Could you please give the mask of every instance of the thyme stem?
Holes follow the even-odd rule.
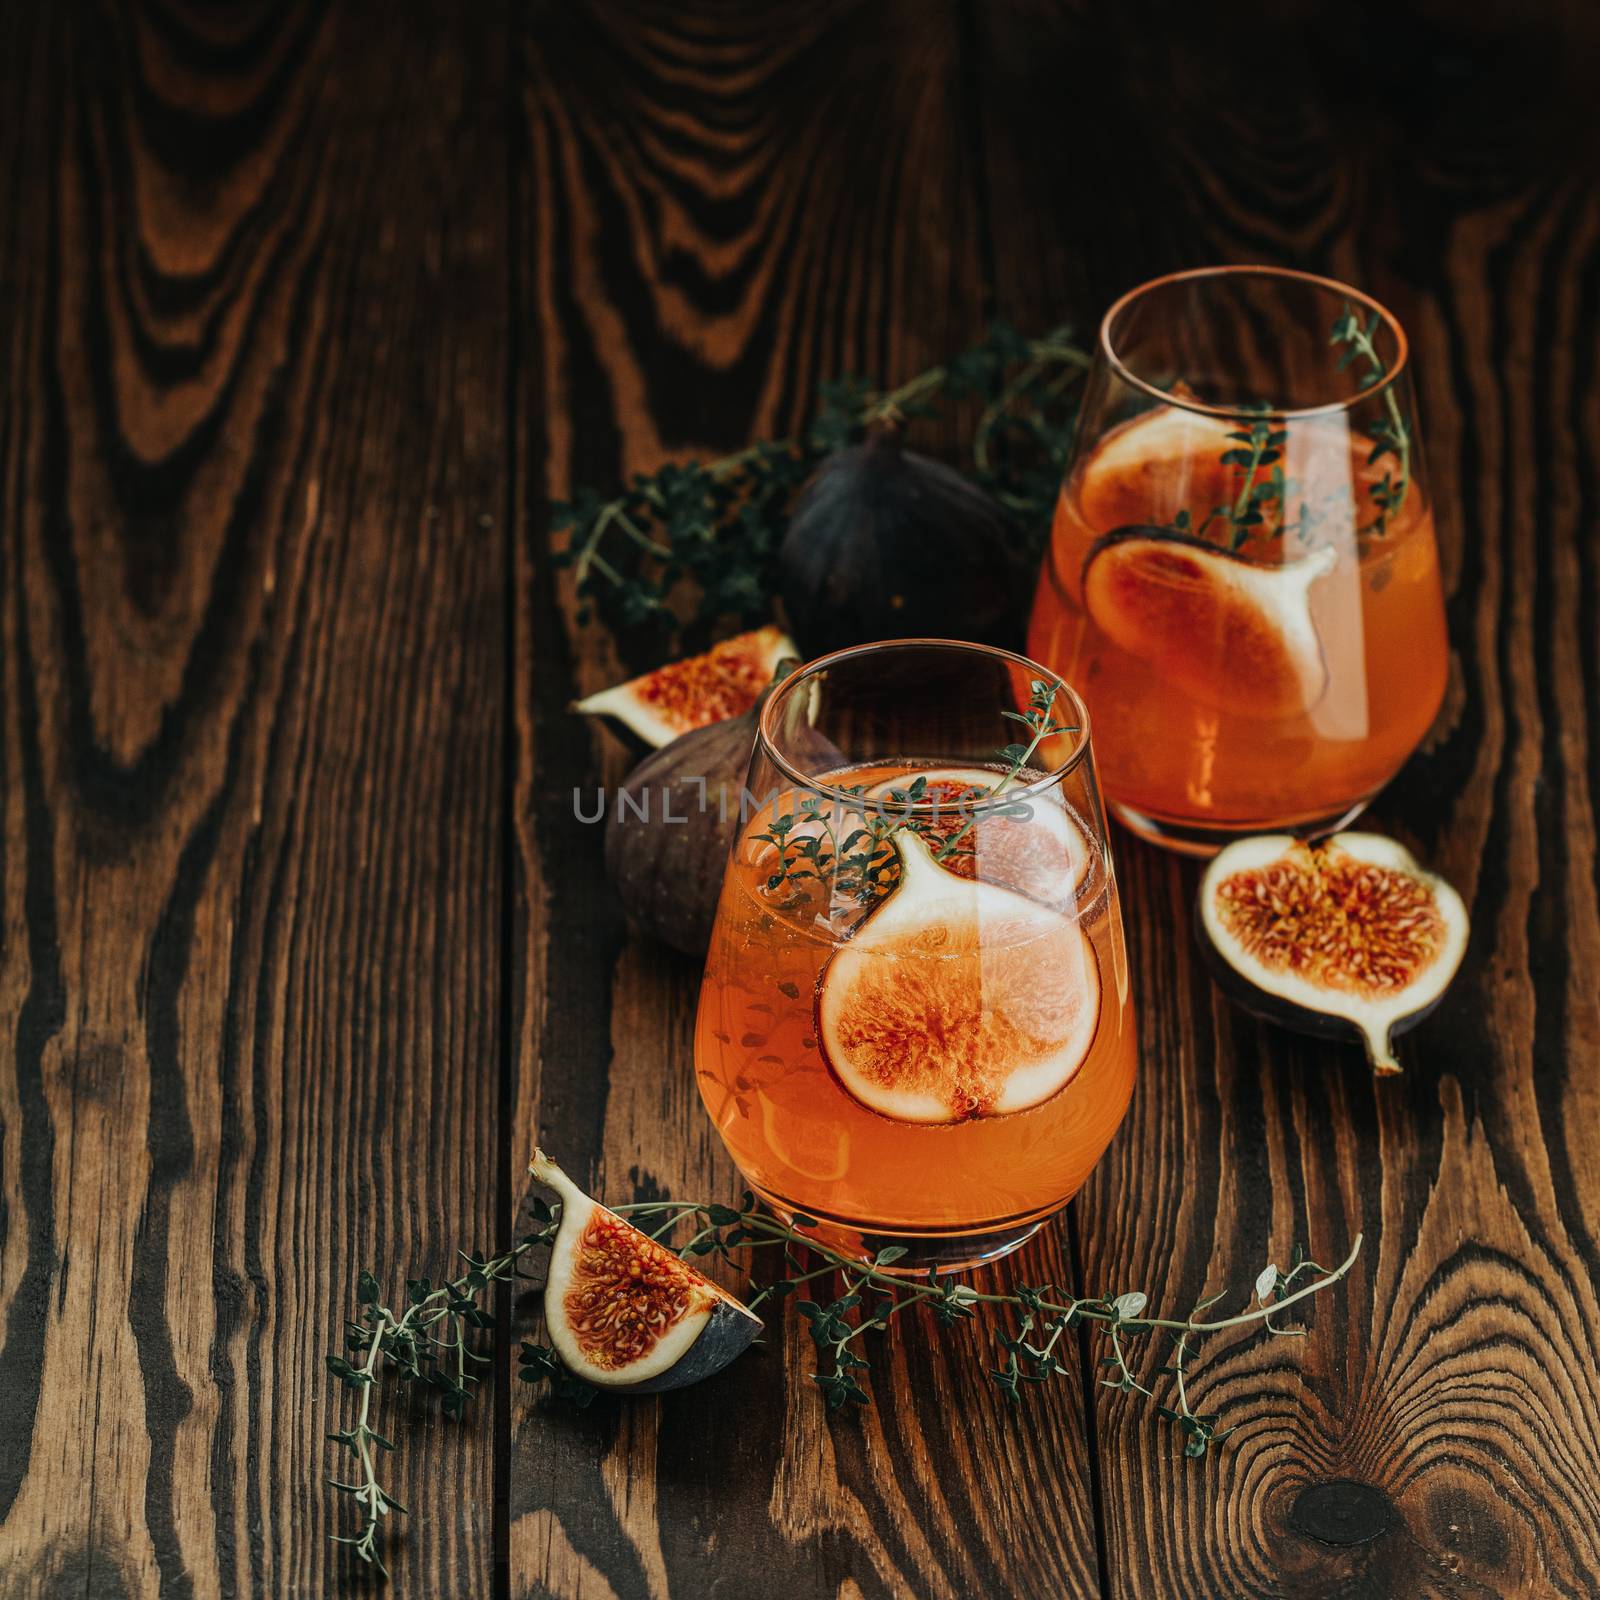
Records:
[[[868,1262],[830,1248],[803,1230],[816,1225],[803,1216],[790,1223],[760,1209],[748,1193],[740,1207],[679,1200],[636,1201],[612,1209],[655,1227],[655,1237],[690,1218],[698,1223],[679,1253],[729,1255],[734,1250],[782,1247],[786,1264],[798,1268],[797,1245],[814,1254],[822,1263],[762,1288],[748,1302],[752,1308],[838,1272],[846,1292],[827,1307],[799,1301],[817,1347],[833,1357],[833,1371],[813,1374],[831,1407],[871,1399],[852,1374],[868,1365],[855,1349],[868,1330],[886,1331],[894,1319],[913,1306],[928,1306],[942,1323],[972,1316],[974,1307],[988,1305],[1021,1313],[1020,1333],[1002,1340],[1010,1352],[1004,1367],[990,1374],[1014,1400],[1023,1384],[1068,1371],[1056,1357],[1065,1330],[1085,1321],[1104,1326],[1113,1354],[1103,1359],[1118,1370],[1113,1388],[1152,1394],[1132,1373],[1123,1336],[1165,1329],[1175,1335],[1173,1363],[1162,1371],[1175,1377],[1177,1408],[1157,1405],[1158,1413],[1185,1430],[1185,1455],[1198,1456],[1229,1433],[1191,1410],[1185,1364],[1202,1335],[1259,1324],[1275,1335],[1302,1331],[1276,1327],[1273,1319],[1290,1306],[1335,1284],[1349,1272],[1363,1244],[1358,1232],[1344,1261],[1329,1270],[1301,1257],[1298,1247],[1287,1275],[1269,1266],[1258,1280],[1254,1305],[1232,1316],[1201,1316],[1221,1295],[1199,1302],[1185,1319],[1144,1316],[1144,1296],[1056,1298],[1047,1287],[984,1291],[931,1274],[922,1279],[887,1270],[905,1251],[888,1246]],[[408,1303],[400,1314],[391,1309],[372,1274],[363,1271],[356,1286],[361,1319],[349,1325],[349,1341],[360,1361],[328,1356],[330,1373],[360,1394],[353,1426],[327,1436],[351,1452],[358,1466],[355,1481],[327,1480],[360,1508],[356,1532],[331,1536],[386,1579],[388,1574],[377,1545],[385,1517],[407,1511],[382,1485],[378,1451],[395,1447],[372,1426],[373,1396],[386,1370],[441,1391],[446,1414],[461,1415],[475,1382],[468,1364],[487,1360],[468,1346],[467,1330],[491,1325],[478,1299],[494,1283],[518,1277],[521,1258],[554,1238],[559,1225],[553,1208],[534,1202],[541,1226],[504,1252],[479,1258],[463,1252],[468,1271],[436,1287],[424,1279],[406,1284]],[[595,1392],[563,1369],[550,1349],[524,1343],[524,1378],[550,1378],[556,1396],[584,1404]],[[851,1320],[869,1287],[882,1293]],[[1043,1343],[1029,1344],[1027,1335],[1044,1318]],[[442,1322],[448,1331],[442,1338],[431,1331]]]
[[[1105,1387],[1156,1399],[1154,1391],[1134,1374],[1126,1337],[1162,1331],[1173,1337],[1173,1356],[1160,1374],[1174,1378],[1176,1406],[1156,1403],[1157,1413],[1184,1432],[1184,1454],[1197,1458],[1233,1431],[1217,1428],[1218,1418],[1196,1414],[1190,1402],[1188,1362],[1200,1338],[1227,1330],[1258,1326],[1277,1336],[1301,1335],[1305,1330],[1281,1328],[1274,1319],[1291,1306],[1334,1285],[1350,1271],[1364,1240],[1358,1232],[1345,1259],[1331,1270],[1303,1258],[1297,1248],[1287,1274],[1270,1265],[1259,1278],[1250,1307],[1224,1317],[1203,1315],[1223,1298],[1221,1293],[1198,1301],[1185,1318],[1146,1315],[1144,1294],[1058,1298],[1047,1287],[984,1291],[931,1274],[924,1280],[888,1270],[904,1251],[890,1246],[868,1262],[834,1250],[793,1225],[762,1211],[748,1195],[743,1210],[701,1205],[694,1214],[705,1219],[682,1248],[688,1254],[719,1253],[782,1242],[791,1263],[790,1247],[801,1244],[822,1258],[822,1265],[761,1289],[748,1303],[752,1307],[837,1271],[845,1292],[828,1306],[802,1300],[797,1307],[810,1322],[812,1340],[833,1366],[813,1375],[832,1407],[871,1400],[854,1373],[867,1365],[851,1348],[870,1329],[884,1330],[904,1309],[927,1304],[943,1322],[969,1316],[984,1304],[1021,1315],[1020,1332],[1000,1339],[1008,1353],[1005,1364],[989,1373],[1012,1401],[1020,1399],[1021,1387],[1067,1371],[1055,1354],[1064,1330],[1085,1323],[1096,1325],[1107,1339],[1110,1353],[1100,1359],[1113,1373],[1100,1380]],[[660,1212],[665,1203],[645,1202],[616,1209],[643,1218]],[[881,1291],[882,1299],[853,1317],[867,1288]],[[1028,1334],[1043,1322],[1043,1344],[1029,1343]]]
[[[1251,429],[1250,457],[1229,520],[1233,530],[1232,541],[1234,547],[1241,543],[1245,534],[1244,517],[1251,505],[1252,491],[1267,445],[1268,434],[1265,428],[1258,426]]]
[[[1358,1232],[1346,1257],[1338,1266],[1323,1271],[1320,1277],[1266,1306],[1258,1306],[1230,1316],[1203,1320],[1193,1316],[1180,1319],[1142,1316],[1130,1319],[1119,1315],[1103,1297],[1086,1297],[1060,1302],[1040,1298],[1036,1304],[1042,1312],[1075,1315],[1081,1320],[1136,1322],[1146,1327],[1200,1335],[1262,1322],[1339,1281],[1350,1271],[1362,1248],[1364,1235]],[[838,1252],[763,1211],[741,1211],[737,1226],[798,1243],[827,1258],[834,1269],[863,1274],[864,1281],[905,1292],[915,1290],[925,1299],[946,1292]],[[960,1284],[958,1292],[963,1303],[1020,1306],[1025,1302],[1015,1293],[977,1291]],[[662,1202],[645,1202],[611,1208],[624,1215],[637,1215],[658,1208]]]
[[[461,1414],[474,1382],[466,1363],[485,1360],[466,1347],[468,1318],[477,1314],[476,1297],[492,1283],[512,1278],[519,1261],[534,1245],[548,1241],[552,1228],[524,1238],[506,1252],[480,1260],[464,1255],[469,1271],[438,1287],[409,1285],[410,1302],[398,1316],[381,1298],[375,1278],[363,1272],[357,1289],[365,1320],[351,1326],[351,1339],[363,1353],[359,1366],[333,1355],[326,1362],[333,1375],[360,1395],[356,1421],[350,1429],[327,1435],[354,1455],[361,1475],[355,1484],[329,1478],[329,1485],[352,1498],[360,1509],[361,1523],[355,1535],[331,1535],[334,1542],[351,1546],[359,1558],[387,1578],[388,1573],[377,1547],[383,1517],[407,1510],[382,1487],[373,1446],[391,1450],[393,1446],[370,1425],[373,1399],[386,1360],[406,1379],[424,1381],[444,1391],[446,1412]],[[447,1368],[425,1346],[455,1351],[453,1363]],[[448,1337],[439,1340],[428,1331],[443,1320],[451,1330]]]
[[[390,1315],[385,1308],[380,1315],[380,1322],[362,1367],[361,1399],[354,1433],[356,1450],[364,1481],[354,1497],[365,1513],[365,1524],[355,1547],[360,1558],[374,1564],[386,1579],[387,1569],[376,1551],[375,1542],[381,1518],[394,1503],[384,1492],[379,1483],[371,1444],[373,1433],[369,1425],[372,1395],[375,1387],[375,1371],[381,1352],[381,1331],[385,1322],[393,1329],[400,1325],[390,1321]]]
[[[984,798],[986,802],[991,800],[1010,784],[1026,768],[1043,740],[1052,733],[1066,730],[1053,727],[1045,720],[1054,701],[1054,691],[1050,690],[1042,707],[1036,706],[1037,715],[1031,717],[1032,738],[1027,746],[1015,756],[1010,766]],[[947,859],[977,823],[978,816],[975,811],[940,849],[934,852],[935,859],[941,861]],[[1039,698],[1036,689],[1035,702]]]
[[[1395,454],[1398,465],[1398,482],[1391,482],[1389,475],[1372,491],[1377,511],[1371,521],[1357,528],[1357,534],[1373,533],[1382,536],[1390,518],[1398,514],[1405,504],[1411,481],[1411,429],[1399,406],[1392,383],[1383,392],[1386,423],[1373,425],[1369,431],[1376,442],[1372,462],[1386,452]],[[1366,375],[1369,387],[1383,381],[1389,373],[1372,336],[1379,320],[1375,312],[1364,324],[1347,302],[1341,316],[1334,322],[1331,343],[1348,347],[1340,366],[1358,357],[1366,363]]]
[[[577,553],[575,571],[576,580],[582,583],[592,567],[613,582],[622,582],[620,572],[600,555],[597,548],[606,531],[615,524],[637,545],[660,558],[669,558],[672,552],[648,537],[626,513],[625,502],[619,498],[604,506]]]
[[[1024,393],[1030,384],[1052,365],[1061,365],[1062,371],[1052,383],[1049,392],[1052,397],[1060,393],[1060,385],[1069,378],[1087,371],[1092,364],[1092,358],[1074,346],[1047,340],[1035,343],[1033,357],[1018,374],[1007,382],[1000,394],[985,407],[975,431],[972,453],[975,464],[985,475],[993,471],[989,443],[1002,418],[1020,394]]]

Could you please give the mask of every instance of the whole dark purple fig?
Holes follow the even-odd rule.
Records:
[[[779,552],[782,598],[791,626],[809,656],[882,638],[951,637],[993,644],[1017,645],[1030,573],[1023,571],[1005,514],[989,495],[951,468],[904,449],[896,433],[887,430],[862,445],[835,452],[822,463],[802,491]]]
[[[612,804],[606,822],[605,859],[610,878],[628,916],[641,930],[689,956],[705,955],[733,835],[738,827],[740,793],[755,742],[757,718],[766,693],[756,706],[741,715],[687,732],[643,759],[628,776]]]
[[[629,773],[606,818],[605,855],[608,874],[626,912],[639,929],[687,955],[703,956],[708,946],[728,855],[742,816],[741,807],[760,714],[775,686],[799,665],[791,658],[778,662],[771,683],[747,712],[686,733],[646,757]],[[845,764],[845,756],[822,734],[805,728],[801,745],[808,770],[820,773]]]

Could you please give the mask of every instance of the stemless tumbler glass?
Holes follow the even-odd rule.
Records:
[[[1135,1037],[1119,906],[1083,704],[1057,675],[1011,652],[952,641],[906,640],[839,651],[804,666],[776,687],[764,708],[708,956],[697,1020],[696,1065],[703,1100],[732,1157],[753,1188],[779,1213],[815,1218],[821,1238],[850,1253],[903,1245],[902,1271],[972,1264],[1015,1248],[1079,1189],[1125,1114],[1134,1075]]]
[[[1356,290],[1323,278],[1256,266],[1177,273],[1128,293],[1106,314],[1030,623],[1029,651],[1077,684],[1096,719],[1096,751],[1110,808],[1137,834],[1203,855],[1239,833],[1282,829],[1309,834],[1331,831],[1357,814],[1412,753],[1437,713],[1446,684],[1448,653],[1431,503],[1425,481],[1404,333],[1390,313]]]

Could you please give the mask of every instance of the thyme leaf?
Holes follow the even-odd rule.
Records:
[[[1201,539],[1213,534],[1227,550],[1237,552],[1251,536],[1271,540],[1293,531],[1302,546],[1313,540],[1318,519],[1300,485],[1284,473],[1283,460],[1289,430],[1264,402],[1240,406],[1239,427],[1227,433],[1228,446],[1217,459],[1237,474],[1237,485],[1230,499],[1213,507],[1196,525],[1188,508],[1178,510],[1170,526],[1176,532]],[[1389,457],[1394,462],[1368,491],[1374,510],[1372,517],[1354,528],[1357,538],[1381,538],[1403,506],[1411,487],[1412,431],[1391,385],[1383,392],[1383,416],[1364,426],[1371,443],[1366,464],[1370,467]],[[1376,347],[1377,312],[1362,320],[1348,301],[1331,327],[1330,345],[1341,350],[1336,371],[1360,361],[1365,386],[1373,387],[1387,377],[1387,368]]]
[[[787,887],[793,893],[777,905],[780,910],[796,910],[805,903],[810,882],[826,888],[828,905],[843,902],[867,910],[897,882],[898,860],[891,840],[902,828],[925,837],[936,860],[946,862],[959,851],[981,817],[1026,816],[1025,804],[994,806],[994,799],[1026,773],[1040,745],[1051,736],[1076,731],[1076,725],[1051,720],[1058,687],[1039,679],[1031,680],[1027,711],[1002,710],[1001,716],[1022,725],[1030,735],[1027,743],[1012,742],[994,753],[1004,766],[992,786],[970,788],[936,803],[931,818],[912,815],[911,808],[927,802],[927,777],[916,774],[903,786],[892,787],[879,799],[867,800],[864,785],[839,786],[837,793],[846,797],[829,808],[821,795],[809,795],[789,811],[776,814],[754,840],[775,847],[778,857],[764,885],[769,895]],[[947,836],[937,824],[941,807],[965,820]]]
[[[1374,517],[1356,532],[1381,537],[1406,500],[1411,480],[1412,430],[1400,407],[1392,384],[1383,391],[1384,415],[1366,428],[1373,443],[1367,459],[1369,467],[1389,456],[1395,461],[1369,493],[1376,509]],[[1330,345],[1343,348],[1337,364],[1339,371],[1359,360],[1363,367],[1362,377],[1369,388],[1387,377],[1387,369],[1374,343],[1380,319],[1375,311],[1363,322],[1348,301],[1331,329]]]

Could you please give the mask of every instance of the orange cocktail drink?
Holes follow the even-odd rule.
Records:
[[[1398,324],[1352,290],[1298,275],[1235,269],[1168,279],[1124,298],[1107,316],[1075,453],[1059,502],[1029,630],[1029,651],[1077,684],[1096,718],[1096,752],[1110,805],[1135,830],[1166,844],[1205,852],[1237,833],[1267,830],[1326,831],[1353,816],[1397,771],[1425,734],[1441,704],[1449,665],[1437,547]]]
[[[768,708],[749,787],[752,803],[731,854],[705,974],[696,1031],[696,1065],[705,1104],[740,1171],[775,1208],[811,1215],[834,1243],[906,1244],[908,1267],[974,1261],[1014,1247],[1079,1188],[1122,1119],[1132,1087],[1135,1041],[1120,910],[1080,705],[1064,685],[1021,658],[976,647],[910,642],[827,657],[781,687]],[[1035,741],[1026,725],[1006,733],[1001,711],[1038,704],[1037,681],[1051,699],[1040,725],[1062,728]],[[863,703],[881,693],[895,715],[863,714]]]

